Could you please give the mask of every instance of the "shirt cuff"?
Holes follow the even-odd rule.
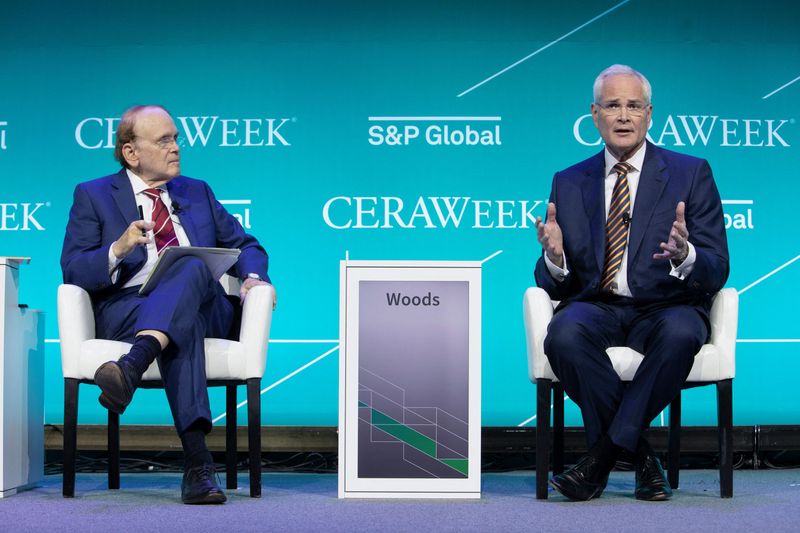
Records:
[[[122,259],[116,257],[113,251],[113,247],[116,241],[109,246],[108,254],[109,274],[111,278],[112,283],[116,283],[119,276],[119,273],[117,269]]]
[[[549,272],[556,280],[560,282],[564,280],[569,274],[568,265],[567,266],[566,256],[563,257],[564,261],[564,267],[562,268],[554,264],[549,258],[545,252],[544,257],[545,263]]]
[[[688,243],[689,251],[685,260],[679,265],[675,266],[673,262],[670,260],[671,270],[669,275],[677,278],[683,280],[690,275],[693,270],[696,260],[696,250],[692,243]]]

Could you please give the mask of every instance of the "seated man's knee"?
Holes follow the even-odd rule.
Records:
[[[664,314],[652,330],[650,342],[651,346],[657,344],[670,348],[661,352],[667,354],[674,354],[674,357],[680,357],[693,358],[705,342],[707,338],[708,330],[701,316],[694,309],[676,308]]]
[[[578,352],[576,349],[576,341],[581,338],[586,334],[586,326],[573,320],[556,316],[549,326],[547,335],[544,342],[544,348],[545,352],[549,358],[557,358],[562,361],[567,360],[574,354]]]
[[[203,260],[193,256],[185,256],[176,260],[173,264],[170,270],[174,270],[180,273],[181,277],[195,277],[202,280],[211,278],[211,273]]]
[[[704,339],[685,330],[684,332],[677,332],[664,342],[669,349],[662,352],[674,360],[681,360],[687,362],[691,362],[702,347]]]

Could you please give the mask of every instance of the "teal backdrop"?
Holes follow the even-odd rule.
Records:
[[[531,218],[543,213],[553,173],[603,149],[588,114],[594,77],[610,63],[625,63],[643,72],[653,84],[654,115],[650,135],[656,144],[710,160],[724,203],[732,263],[728,286],[741,290],[734,424],[799,424],[800,331],[796,310],[800,248],[797,232],[800,58],[799,9],[794,2],[613,0],[337,2],[172,1],[138,3],[3,1],[0,13],[0,255],[30,256],[33,262],[21,272],[23,303],[46,311],[46,423],[62,423],[63,392],[56,315],[60,247],[75,184],[118,171],[112,156],[114,122],[127,107],[141,103],[163,103],[176,118],[182,139],[183,174],[209,181],[218,197],[267,248],[279,297],[263,384],[263,423],[270,425],[336,425],[338,401],[339,261],[348,254],[351,259],[485,260],[483,270],[483,425],[535,425],[535,393],[527,375],[521,302],[540,252]],[[123,423],[172,424],[163,391],[139,391]],[[699,425],[715,424],[713,389],[685,392],[684,423]],[[104,423],[105,414],[91,389],[83,389],[79,423]],[[211,391],[213,415],[224,412],[223,391]],[[567,402],[567,425],[581,425],[577,407]]]

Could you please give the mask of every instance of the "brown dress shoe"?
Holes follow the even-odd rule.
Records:
[[[130,403],[136,389],[141,381],[141,377],[136,370],[125,361],[124,356],[118,361],[110,361],[103,364],[98,368],[94,376],[94,382],[102,391],[98,401],[109,410],[118,414],[122,414]]]

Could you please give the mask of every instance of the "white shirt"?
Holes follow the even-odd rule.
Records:
[[[137,205],[142,207],[145,222],[151,222],[154,202],[144,191],[150,187],[134,173],[130,169],[126,169],[134,194]],[[147,255],[147,260],[144,266],[127,282],[123,286],[124,288],[142,285],[153,268],[158,258],[152,231],[148,231],[148,236],[151,241],[146,245]],[[190,246],[191,244],[178,216],[173,212],[171,199],[164,184],[158,188],[161,192],[161,198],[170,214],[179,246]],[[113,254],[113,242],[109,250],[109,271],[113,283],[117,281],[119,273],[116,269],[122,260]]]
[[[638,189],[639,181],[644,162],[647,144],[643,144],[626,162],[633,167],[628,173],[627,177],[630,196],[630,216],[633,221],[636,194]],[[605,148],[605,180],[604,184],[605,196],[605,218],[607,219],[610,207],[613,189],[617,179],[617,175],[613,168],[619,161]],[[633,296],[628,285],[627,272],[628,242],[625,247],[624,253],[620,267],[615,277],[612,292],[617,295],[629,297]],[[689,252],[687,257],[677,268],[673,263],[669,275],[684,280],[692,271],[696,258],[696,251],[692,244],[688,242]],[[560,268],[551,262],[545,253],[544,255],[546,264],[551,275],[559,281],[563,281],[569,273],[565,253],[564,260],[564,268]],[[661,251],[657,250],[652,253]]]

